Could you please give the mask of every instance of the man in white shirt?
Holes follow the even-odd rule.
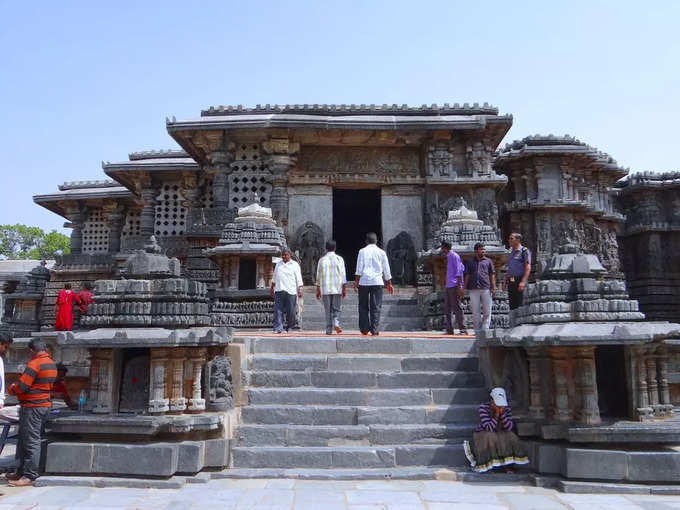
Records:
[[[6,354],[13,340],[8,334],[2,333],[0,336],[0,409],[4,408],[4,403],[6,391],[5,384],[5,380],[4,361],[2,357]]]
[[[282,333],[284,329],[284,318],[285,320],[285,330],[287,331],[295,326],[296,322],[296,305],[297,297],[302,297],[302,291],[303,281],[299,264],[291,258],[292,254],[288,248],[284,248],[282,252],[281,261],[276,264],[270,290],[270,294],[274,299],[274,333]]]
[[[346,276],[344,259],[335,253],[337,243],[333,240],[328,240],[326,244],[327,253],[318,261],[316,275],[316,295],[317,299],[323,299],[326,319],[326,334],[331,335],[334,328],[337,334],[343,333],[340,324],[342,299],[346,297],[346,288],[345,290]]]
[[[370,333],[375,336],[379,334],[379,328],[383,289],[384,285],[391,295],[394,291],[391,281],[392,277],[388,260],[386,253],[377,246],[377,235],[371,232],[366,235],[366,246],[359,251],[358,255],[354,286],[359,292],[359,327],[363,336]]]

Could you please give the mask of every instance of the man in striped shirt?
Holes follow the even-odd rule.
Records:
[[[17,396],[21,407],[19,415],[19,435],[16,454],[19,464],[16,472],[6,476],[11,486],[24,486],[33,485],[35,479],[39,477],[39,465],[41,449],[41,435],[44,423],[49,413],[51,405],[50,391],[57,376],[57,371],[55,363],[48,352],[45,342],[40,339],[32,339],[28,345],[31,358],[18,382],[11,385],[8,389],[9,393]]]
[[[337,243],[333,240],[328,240],[326,244],[327,253],[318,261],[316,275],[316,295],[317,299],[322,299],[325,311],[326,321],[326,334],[331,336],[333,329],[339,334],[343,333],[340,324],[342,299],[346,297],[346,273],[344,259],[335,253]]]

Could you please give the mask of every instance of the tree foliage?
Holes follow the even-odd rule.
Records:
[[[32,227],[21,224],[13,225],[0,225],[0,258],[15,259],[49,259],[54,258],[56,252],[60,251],[65,254],[70,253],[70,241],[69,237],[54,230],[46,233],[41,229],[37,227]]]

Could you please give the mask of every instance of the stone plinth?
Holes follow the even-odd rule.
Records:
[[[546,438],[566,437],[569,423],[598,424],[601,420],[598,402],[604,402],[615,417],[639,420],[666,418],[672,416],[667,370],[667,347],[663,340],[680,336],[680,324],[664,322],[643,322],[644,315],[638,311],[638,302],[630,299],[622,281],[604,279],[606,274],[597,257],[578,253],[575,245],[565,245],[550,261],[542,280],[527,286],[524,304],[511,314],[512,328],[485,331],[478,337],[487,362],[489,384],[510,386],[513,411],[536,426],[525,428],[530,434],[538,433]],[[519,357],[522,361],[508,372],[506,360]]]

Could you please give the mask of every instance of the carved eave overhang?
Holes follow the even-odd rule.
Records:
[[[402,138],[407,140],[411,137],[410,133],[425,133],[429,131],[466,131],[480,133],[477,137],[493,147],[498,145],[512,125],[512,115],[497,115],[497,109],[480,107],[473,109],[451,108],[442,110],[408,108],[402,111],[371,109],[339,109],[333,112],[328,109],[305,110],[283,107],[279,110],[259,108],[235,110],[227,108],[204,112],[202,117],[192,120],[177,120],[173,118],[166,121],[168,132],[186,151],[203,164],[208,163],[208,155],[211,151],[219,150],[223,140],[221,135],[226,131],[233,131],[228,138],[250,135],[257,130],[286,131],[296,140],[302,143],[319,143],[315,139],[315,132],[351,131],[375,131],[377,142],[382,138],[387,142],[391,137],[380,133],[403,132]],[[415,136],[419,143],[425,137]]]
[[[624,195],[633,194],[643,190],[662,191],[668,189],[675,189],[680,188],[680,172],[655,173],[651,172],[639,172],[641,173],[629,174],[626,178],[619,181],[615,185],[619,195]]]
[[[588,215],[600,217],[600,219],[617,222],[621,222],[625,219],[624,215],[617,213],[597,208],[591,202],[580,200],[565,200],[560,198],[547,201],[530,200],[514,201],[505,205],[508,212],[519,212],[531,210],[562,209],[581,212]]]
[[[511,174],[514,169],[523,169],[528,159],[541,158],[559,158],[561,164],[567,165],[573,170],[592,171],[601,172],[609,177],[612,183],[628,174],[628,169],[620,167],[611,156],[570,136],[558,137],[551,135],[545,136],[535,135],[507,144],[497,155],[493,163],[494,169],[500,173]]]
[[[183,172],[197,172],[200,168],[195,160],[188,156],[182,151],[172,151],[179,152],[185,156],[181,157],[151,157],[147,159],[137,158],[135,156],[142,153],[132,153],[130,156],[130,161],[119,162],[115,163],[103,162],[102,167],[105,173],[116,180],[129,189],[133,191],[137,189],[136,183],[141,180],[147,179],[152,176],[164,177],[179,174]]]
[[[33,202],[69,220],[69,211],[80,206],[101,205],[105,201],[110,201],[126,203],[131,203],[135,200],[132,192],[114,181],[84,181],[77,183],[66,183],[59,187],[59,192],[33,196]]]

